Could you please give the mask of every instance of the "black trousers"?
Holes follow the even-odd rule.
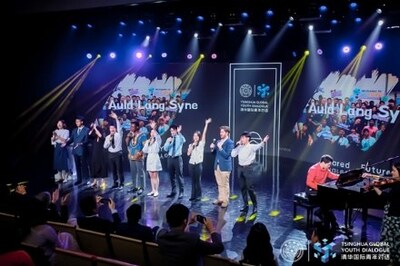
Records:
[[[253,165],[245,166],[240,166],[239,164],[238,169],[238,173],[239,183],[244,203],[244,207],[248,207],[248,197],[249,195],[254,207],[257,207],[257,202],[253,181],[252,183],[253,177]]]
[[[179,192],[181,195],[184,191],[183,169],[183,161],[181,156],[176,156],[178,157],[169,157],[167,160],[167,166],[169,174],[171,185],[171,193],[176,194],[177,189],[176,186],[176,181],[178,181],[179,188]]]
[[[202,162],[197,164],[189,164],[189,172],[192,179],[192,187],[191,198],[194,199],[200,199],[202,196],[201,183],[201,179],[203,168]]]
[[[82,180],[87,181],[85,180],[89,178],[89,165],[87,157],[83,155],[74,155],[74,159],[75,163],[77,178],[77,182],[82,182]]]
[[[113,176],[114,184],[118,184],[118,178],[120,182],[120,185],[123,185],[124,183],[123,165],[122,158],[122,152],[118,152],[114,153],[109,152],[109,162],[110,168],[112,172]]]
[[[321,221],[323,224],[332,228],[337,226],[337,220],[333,211],[325,206],[324,205],[323,203],[319,202],[318,197],[317,190],[315,190],[308,188],[306,192],[308,198],[310,202],[315,203],[317,203],[320,207],[315,212],[316,216],[321,219]]]

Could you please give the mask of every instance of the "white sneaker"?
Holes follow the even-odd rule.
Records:
[[[156,192],[153,194],[153,197],[157,197],[159,194],[160,193]]]
[[[148,194],[147,192],[147,196],[152,196],[156,193],[153,192],[149,192]]]

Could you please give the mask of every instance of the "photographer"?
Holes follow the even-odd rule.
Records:
[[[221,253],[224,249],[220,233],[216,232],[212,223],[211,219],[195,214],[189,215],[189,209],[185,206],[181,204],[174,204],[166,211],[166,216],[167,222],[170,226],[170,230],[163,229],[158,233],[157,238],[164,265],[203,265],[202,261],[202,257],[208,255]],[[186,231],[188,224],[196,222],[195,221],[203,223],[211,236],[212,242],[204,241],[200,239],[198,234]]]

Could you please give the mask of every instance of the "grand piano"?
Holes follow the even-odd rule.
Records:
[[[334,210],[344,210],[344,224],[346,229],[351,229],[353,225],[353,209],[360,209],[362,212],[362,219],[365,226],[368,214],[368,209],[383,209],[384,205],[384,200],[376,194],[374,190],[366,191],[365,188],[371,180],[362,176],[364,171],[363,169],[356,169],[340,174],[339,179],[334,181],[330,181],[323,184],[318,184],[317,196],[320,206],[323,207]]]

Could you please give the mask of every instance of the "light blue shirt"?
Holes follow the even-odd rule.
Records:
[[[169,156],[174,157],[183,155],[182,154],[182,149],[183,145],[186,141],[185,137],[181,134],[180,133],[176,135],[171,142],[168,141],[168,139],[164,145],[164,151],[166,151],[167,152]]]

